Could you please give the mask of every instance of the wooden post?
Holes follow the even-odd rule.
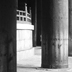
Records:
[[[35,20],[34,31],[34,46],[36,46],[37,40],[37,0],[35,0]]]
[[[30,9],[30,16],[32,22],[32,17],[31,10],[31,6]]]
[[[0,72],[16,72],[16,64],[17,66],[16,61],[16,9],[17,3],[16,5],[17,0],[6,0],[8,1],[3,0],[1,1],[0,2],[0,11],[1,9],[0,16]]]
[[[69,0],[69,56],[72,56],[72,0]]]
[[[26,16],[26,22],[27,20],[27,12],[28,14],[27,8],[27,4],[25,2],[25,6]]]
[[[42,12],[41,10],[42,14],[42,67],[49,68],[64,68],[68,67],[68,0],[48,0],[48,3],[46,0],[42,0]]]

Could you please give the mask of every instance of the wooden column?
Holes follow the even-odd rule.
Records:
[[[42,14],[42,67],[49,68],[64,68],[68,67],[68,0],[48,0],[48,3],[46,0],[42,0],[42,12],[41,10]]]
[[[37,0],[35,0],[35,19],[34,30],[34,45],[36,48],[37,42]]]
[[[0,2],[0,11],[1,9],[0,14],[0,72],[16,72],[16,1],[18,0],[3,0],[1,1]]]
[[[72,56],[72,0],[69,0],[69,56]]]

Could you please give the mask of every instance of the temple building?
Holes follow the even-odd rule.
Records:
[[[69,69],[69,61],[70,55],[72,58],[72,0],[25,0],[26,2],[25,1],[25,6],[22,6],[23,8],[25,7],[25,10],[22,10],[18,9],[18,3],[22,2],[21,3],[21,6],[24,0],[1,0],[0,3],[0,72],[16,72],[17,70],[17,59],[18,61],[24,58],[26,58],[33,55],[34,53],[34,47],[38,46],[37,45],[37,42],[41,47],[41,52],[42,50],[41,57],[41,67],[39,68],[55,69],[59,69],[59,70],[64,68]],[[32,8],[28,8],[27,6],[28,5]],[[26,53],[27,57],[25,55]],[[41,40],[40,38],[41,36]],[[72,69],[72,66],[71,67]]]

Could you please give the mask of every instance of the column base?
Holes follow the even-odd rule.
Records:
[[[48,68],[53,69],[64,68],[68,68],[68,65],[41,65],[42,68]]]

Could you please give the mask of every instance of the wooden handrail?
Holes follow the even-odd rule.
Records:
[[[17,10],[17,18],[18,16],[17,20],[20,21],[25,21],[23,22],[27,21],[25,22],[31,22],[31,7],[30,9],[30,13],[28,13],[27,8],[27,4],[25,2],[25,11],[19,10]],[[24,20],[25,19],[27,20]]]

